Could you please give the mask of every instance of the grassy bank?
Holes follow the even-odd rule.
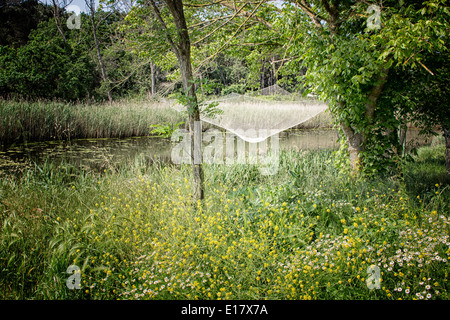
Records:
[[[2,176],[0,182],[1,241],[0,246],[0,292],[3,299],[277,299],[448,299],[450,290],[448,280],[450,252],[450,189],[441,153],[438,146],[421,152],[416,162],[407,164],[404,180],[356,181],[343,176],[328,162],[332,152],[281,152],[278,174],[271,176],[261,176],[256,166],[206,166],[206,198],[202,207],[191,200],[190,169],[184,166],[149,164],[139,160],[111,168],[99,175],[68,166],[53,167],[50,163],[27,171],[18,177]],[[81,269],[81,290],[69,290],[66,285],[68,266],[73,264]],[[381,288],[369,290],[366,281],[370,275],[366,269],[375,264],[381,271]]]

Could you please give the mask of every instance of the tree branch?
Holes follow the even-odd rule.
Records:
[[[241,23],[237,29],[231,37],[214,53],[205,59],[200,63],[199,67],[205,63],[207,61],[213,58],[223,50],[229,43],[239,32],[240,30],[247,22],[257,10],[266,0],[261,0],[258,4],[254,9],[251,14],[251,15],[246,18],[243,23]]]
[[[299,7],[310,17],[313,22],[317,27],[321,28],[323,27],[321,23],[319,22],[322,20],[328,22],[328,20],[315,13],[314,12],[311,8],[309,4],[304,0],[295,0],[295,2],[297,5]]]
[[[250,13],[246,11],[242,10],[249,2],[244,2],[244,5],[237,11],[242,12],[242,13],[238,15],[245,17],[251,17],[258,22],[263,24],[270,29],[274,28],[273,27],[271,23],[259,17],[254,16],[255,10],[254,10]],[[230,3],[229,1],[221,1],[221,5],[222,5],[228,8],[236,11],[236,8],[234,3]],[[268,0],[264,0],[257,3],[257,7],[259,7],[262,3],[267,1]]]
[[[214,33],[219,29],[226,25],[227,24],[234,19],[239,12],[244,8],[246,4],[245,4],[239,8],[229,19],[216,28],[208,34],[199,40],[194,43],[194,45],[195,45],[211,36]]]
[[[373,120],[377,102],[382,93],[383,89],[384,86],[387,81],[389,70],[383,68],[379,74],[374,85],[369,93],[368,98],[368,100],[366,104],[366,118],[369,122]]]
[[[321,0],[323,6],[325,10],[328,14],[330,18],[328,22],[331,30],[334,32],[337,32],[339,28],[340,23],[339,20],[339,11],[336,5],[332,1],[326,0]]]
[[[163,18],[159,9],[154,1],[155,0],[150,0],[150,2],[153,8],[153,11],[156,17],[160,23],[165,32],[166,36],[167,39],[173,50],[174,50],[177,56],[179,53],[179,48],[173,41],[168,32],[168,29],[166,24]]]

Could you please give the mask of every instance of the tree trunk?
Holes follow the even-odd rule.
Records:
[[[364,146],[363,141],[365,140],[362,133],[356,132],[355,133],[354,129],[342,123],[341,122],[341,127],[347,139],[349,155],[350,155],[350,160],[352,172],[355,174],[359,172],[361,164],[360,158],[360,154],[364,151]]]
[[[97,53],[100,67],[102,76],[102,80],[106,83],[108,87],[107,91],[108,99],[111,104],[112,101],[112,97],[111,92],[109,88],[108,78],[107,77],[105,68],[102,57],[98,40],[96,33],[96,30],[94,18],[92,17],[93,30],[93,34]]]
[[[95,4],[93,0],[89,0],[89,2],[86,2],[91,12],[91,19],[94,42],[96,48],[97,56],[99,61],[100,69],[102,77],[103,82],[108,86],[107,90],[107,94],[109,102],[111,103],[112,101],[112,97],[111,92],[109,88],[109,82],[107,76],[106,71],[101,53],[100,48],[100,46],[97,35],[97,29],[95,21]]]
[[[405,125],[398,128],[398,149],[397,154],[402,158],[404,158],[406,154],[406,144],[407,130],[407,126]]]
[[[366,119],[369,120],[369,124],[371,124],[374,118],[374,115],[376,107],[378,100],[381,95],[382,94],[385,83],[387,82],[389,69],[382,69],[379,74],[376,80],[374,85],[371,89],[368,96],[368,100],[366,104]]]
[[[55,0],[52,0],[53,6],[53,13],[56,26],[63,39],[64,46],[66,43],[66,38],[59,20],[59,11],[60,9],[58,5]]]
[[[275,85],[277,82],[277,77],[276,68],[275,57],[276,56],[272,57],[272,85]]]
[[[265,59],[262,59],[261,62],[260,75],[259,73],[260,81],[260,88],[261,90],[265,88],[265,69],[264,65],[265,63]]]
[[[191,161],[193,172],[193,195],[195,199],[202,200],[204,197],[204,176],[202,164],[202,160],[201,129],[198,128],[200,123],[200,113],[195,88],[193,81],[193,76],[191,60],[191,51],[190,40],[183,8],[182,0],[165,0],[166,3],[174,20],[178,35],[178,37],[176,45],[170,37],[168,39],[177,57],[180,67],[182,82],[188,102],[187,106],[189,117],[189,132],[191,139]],[[155,1],[152,1],[153,8],[163,26],[166,27]]]
[[[444,128],[444,132],[446,149],[445,151],[446,163],[447,174],[450,174],[450,130]]]
[[[156,68],[155,64],[151,61],[150,60],[151,77],[151,96],[154,96],[156,93]]]
[[[191,140],[191,162],[193,170],[193,178],[194,182],[193,187],[193,196],[197,199],[204,199],[204,176],[202,164],[201,138],[199,142],[198,135],[199,133],[201,136],[201,128],[196,127],[196,123],[200,123],[200,112],[198,107],[198,103],[194,85],[191,80],[193,80],[190,54],[182,54],[177,58],[180,64],[183,86],[189,101],[188,110],[188,114],[189,132]]]
[[[362,164],[361,162],[360,155],[365,149],[367,137],[363,132],[358,132],[353,128],[341,122],[341,127],[347,139],[352,171],[355,174],[359,172]],[[367,101],[365,107],[365,117],[369,125],[373,124],[377,102],[382,93],[383,89],[388,77],[388,70],[381,70],[381,71],[376,80],[374,85],[369,92]],[[341,102],[341,107],[344,108],[346,107],[344,102]]]

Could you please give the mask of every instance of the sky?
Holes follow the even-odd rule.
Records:
[[[70,6],[77,6],[81,12],[87,12],[87,8],[85,2],[85,0],[72,0],[72,3],[71,1]],[[43,3],[49,4],[53,4],[51,0],[39,0]],[[99,0],[95,0],[96,6],[98,6],[99,2]],[[69,2],[70,2],[70,0],[66,0]],[[75,12],[78,13],[80,12]]]
[[[85,3],[85,0],[72,0],[71,4],[69,5],[73,6],[77,6],[79,8],[75,8],[77,15],[80,12],[77,12],[79,10],[83,12],[87,12],[88,11]],[[273,0],[273,1],[276,5],[281,7],[283,1],[281,0]],[[43,3],[52,4],[52,0],[39,0]],[[97,8],[99,4],[99,0],[95,0],[96,6]],[[65,0],[68,2],[70,2],[70,0]]]

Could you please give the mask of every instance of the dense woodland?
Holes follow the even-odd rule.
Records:
[[[66,100],[107,99],[109,91],[114,99],[125,97],[146,97],[156,94],[167,94],[177,89],[176,64],[170,54],[169,50],[160,52],[160,57],[152,59],[149,51],[145,50],[144,37],[149,31],[150,25],[145,25],[152,13],[137,11],[144,10],[145,6],[126,11],[121,3],[113,4],[105,11],[94,7],[94,14],[82,12],[80,28],[69,29],[67,21],[73,13],[65,10],[68,4],[56,1],[54,6],[44,4],[35,0],[16,1],[6,0],[1,4],[1,75],[0,94],[4,97],[15,95],[31,98],[62,99]],[[233,92],[241,93],[267,87],[284,78],[279,69],[282,60],[278,52],[268,47],[258,51],[258,61],[247,60],[247,55],[240,50],[219,52],[198,70],[197,76],[207,81],[214,94],[218,95]],[[291,76],[279,84],[291,92],[301,91],[300,82]],[[141,19],[138,26],[130,19]],[[140,41],[139,47],[134,46],[136,41]],[[94,38],[93,24],[96,26]],[[205,45],[198,43],[198,48]]]

